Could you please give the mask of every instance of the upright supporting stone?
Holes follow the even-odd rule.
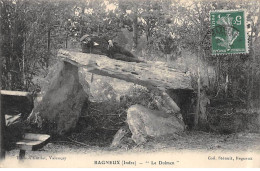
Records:
[[[185,125],[182,120],[181,120],[174,115],[165,113],[166,112],[152,110],[140,105],[133,105],[128,109],[127,114],[127,122],[130,130],[132,134],[132,138],[136,144],[140,144],[145,143],[147,139],[146,138],[150,136],[151,137],[157,138],[164,137],[170,137],[182,132],[185,130]]]
[[[46,133],[53,134],[57,134],[62,135],[76,127],[76,125],[80,116],[82,107],[87,97],[87,95],[84,91],[82,86],[79,82],[78,67],[71,64],[72,63],[64,62],[65,63],[60,63],[54,75],[51,79],[49,85],[44,86],[45,93],[43,97],[41,102],[33,109],[33,111],[28,118],[29,122],[37,124],[39,128],[45,128]]]

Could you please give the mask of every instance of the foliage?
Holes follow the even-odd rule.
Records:
[[[1,58],[3,66],[2,83],[2,89],[35,91],[40,89],[32,80],[37,76],[44,77],[48,71],[49,66],[53,64],[56,59],[56,53],[59,48],[73,48],[73,44],[78,44],[80,37],[85,34],[92,34],[101,35],[110,39],[114,39],[120,35],[122,39],[131,39],[133,50],[140,54],[137,50],[144,51],[151,61],[151,56],[162,58],[169,56],[173,59],[184,57],[184,52],[189,52],[197,57],[198,62],[194,65],[201,67],[201,73],[205,72],[202,79],[202,84],[208,87],[210,97],[215,98],[234,98],[238,99],[249,108],[253,107],[253,104],[260,101],[260,58],[259,54],[260,50],[259,30],[260,22],[260,4],[258,0],[248,1],[238,0],[233,2],[224,0],[220,1],[213,0],[207,1],[189,1],[188,3],[181,0],[108,0],[104,1],[84,0],[75,1],[67,0],[56,0],[52,1],[42,0],[0,0],[1,15],[1,36],[3,42],[1,46],[2,54]],[[209,16],[209,10],[234,9],[241,9],[239,8],[247,9],[248,32],[250,53],[246,55],[220,56],[215,56],[211,55],[211,34]],[[208,66],[213,67],[215,72],[213,80],[205,77],[209,77]],[[122,29],[127,29],[132,33],[132,37],[122,37]],[[197,71],[193,70],[194,81],[198,79]],[[194,89],[199,85],[195,82]],[[189,61],[191,56],[187,56]],[[141,40],[145,42],[142,45]]]
[[[125,125],[125,121],[127,116],[127,109],[131,106],[137,104],[139,104],[145,106],[150,109],[154,110],[158,110],[158,108],[156,104],[155,97],[153,93],[145,88],[140,86],[134,86],[131,95],[125,95],[120,97],[120,101],[119,103],[114,101],[98,103],[94,103],[89,102],[85,104],[84,112],[83,117],[91,123],[87,124],[90,125],[95,128],[101,128],[113,130],[117,130],[124,125]]]

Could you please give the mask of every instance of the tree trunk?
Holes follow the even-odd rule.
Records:
[[[26,83],[25,68],[25,62],[26,48],[26,32],[24,35],[24,43],[23,47],[22,62],[22,71],[23,85],[26,90],[28,88]]]
[[[200,80],[200,67],[198,66],[197,72],[198,76],[198,80],[197,81],[198,85],[197,92],[197,102],[195,115],[194,122],[194,127],[197,128],[198,126],[199,121],[200,107],[200,87],[201,89]]]
[[[250,81],[251,78],[250,77],[251,71],[250,73],[251,69],[251,63],[250,65],[247,72],[247,109],[250,109],[250,104],[251,96]]]
[[[1,91],[0,94],[0,125],[1,123],[0,128],[0,161],[4,159],[5,157],[4,139],[4,133],[5,131],[4,132],[5,126],[5,118],[4,114],[2,114],[1,110],[2,105],[1,102],[2,104],[1,97]],[[2,61],[0,64],[0,76],[2,76]],[[0,91],[2,88],[2,80],[0,77]],[[0,60],[2,60],[2,51],[0,48]],[[0,39],[0,43],[2,46],[1,41],[2,43],[2,39]]]
[[[197,102],[195,115],[194,120],[194,126],[196,129],[199,125],[198,126],[199,122],[200,108],[200,92],[201,86],[200,82],[201,84],[200,78],[201,80],[200,75],[200,57],[202,53],[201,52],[200,37],[200,32],[199,35],[199,44],[197,56],[197,77],[198,75],[197,84]]]
[[[65,48],[67,49],[68,47],[68,33],[66,33]]]
[[[150,32],[150,23],[149,18],[146,22],[147,24],[146,32],[146,36],[147,46],[149,42]]]
[[[220,58],[221,57],[217,56],[217,62],[216,66],[217,64],[216,69],[216,76],[215,80],[216,78],[215,83],[215,89],[218,90],[219,81],[220,75],[219,77],[220,73]]]
[[[11,89],[11,76],[10,72],[11,68],[11,54],[10,49],[12,48],[11,45],[11,30],[9,26],[10,26],[10,21],[9,16],[7,8],[7,2],[3,1],[1,12],[2,19],[0,27],[1,26],[2,28],[1,33],[3,38],[2,41],[3,41],[2,44],[1,48],[2,52],[2,55],[5,59],[5,74],[1,76],[4,77],[5,77],[6,82],[5,83],[5,89]]]
[[[255,55],[255,51],[253,45],[252,46],[252,62],[251,77],[250,89],[251,95],[251,99],[248,100],[250,100],[249,104],[250,102],[250,107],[254,107],[252,105],[252,100],[253,102],[254,98],[252,98],[253,90],[254,92],[254,87],[255,73],[255,62],[256,64]]]
[[[251,54],[250,56],[252,61],[250,62],[250,66],[248,70],[247,86],[248,90],[247,103],[247,109],[250,109],[252,106],[252,99],[253,101],[252,97],[253,91],[252,93],[253,89],[254,77],[255,66],[254,68],[255,64],[255,56],[253,42],[253,32],[251,32],[251,39],[250,44],[251,50],[250,54]]]
[[[51,29],[49,26],[48,31],[47,44],[48,57],[47,57],[46,62],[46,66],[48,69],[49,65],[49,61],[51,53],[50,50],[51,36]]]
[[[23,18],[19,17],[20,13],[19,15],[18,5],[20,4],[15,4],[14,7],[15,10],[11,12],[10,13],[11,18],[11,22],[9,26],[11,26],[11,35],[12,35],[11,39],[12,45],[12,49],[10,50],[12,54],[11,57],[11,62],[12,66],[11,73],[11,78],[12,88],[13,90],[17,90],[17,89],[21,90],[23,89],[22,74],[22,69],[23,49],[24,39],[23,35],[24,29],[22,29],[25,21],[24,22]]]
[[[98,28],[97,32],[99,33],[97,33],[99,36],[100,32],[100,24],[98,24]]]
[[[45,63],[46,61],[46,68],[50,67],[49,66],[49,61],[51,54],[51,22],[50,24],[51,18],[51,12],[52,11],[48,10],[47,15],[47,17],[49,20],[47,27],[47,57]]]
[[[132,51],[135,52],[137,48],[138,40],[138,24],[137,26],[138,22],[137,24],[138,20],[138,13],[137,15],[138,10],[138,6],[136,5],[135,4],[134,9],[133,24],[132,23],[133,29],[133,44]]]
[[[207,118],[205,117],[206,115],[206,108],[203,112],[205,113],[202,113],[201,108],[201,100],[205,100],[201,98],[201,87],[202,89],[201,80],[201,75],[200,71],[202,67],[200,66],[201,60],[202,59],[204,58],[204,51],[202,48],[202,35],[204,34],[203,31],[203,18],[205,18],[201,16],[201,13],[199,13],[199,18],[200,24],[198,42],[198,50],[197,57],[198,77],[197,84],[198,82],[197,95],[197,102],[195,116],[194,123],[194,127],[197,128],[201,126],[203,127],[203,126],[207,125]],[[203,67],[203,64],[202,65]],[[204,90],[203,91],[204,93]],[[206,94],[205,95],[206,97]]]
[[[5,118],[3,114],[2,116],[1,109],[1,91],[0,93],[0,161],[4,159],[5,157],[4,140],[4,134],[5,122]],[[3,18],[0,18],[0,91],[2,88],[2,65],[3,57],[2,59],[3,53],[2,54],[3,45],[3,32],[2,34],[3,26],[3,21],[2,23]],[[2,11],[4,7],[3,4],[0,4],[0,14],[2,17]]]

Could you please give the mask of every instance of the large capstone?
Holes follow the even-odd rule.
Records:
[[[164,136],[171,136],[175,134],[177,134],[184,131],[185,127],[185,125],[183,121],[175,115],[171,114],[168,114],[164,112],[160,111],[151,110],[143,106],[139,105],[133,105],[128,109],[127,114],[127,122],[129,126],[129,128],[132,134],[132,138],[135,142],[137,144],[141,144],[145,142],[147,137],[151,137],[158,138]]]

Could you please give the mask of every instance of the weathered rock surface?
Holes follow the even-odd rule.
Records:
[[[79,80],[85,91],[85,92],[89,94],[89,100],[92,102],[99,102],[114,101],[118,100],[121,96],[129,94],[131,90],[134,85],[133,83],[128,82],[114,78],[99,75],[88,72],[86,68],[82,67],[79,67]]]
[[[177,117],[176,115],[168,114],[164,112],[160,111],[154,111],[146,108],[146,107],[139,105],[133,105],[128,109],[127,114],[127,122],[129,126],[129,128],[132,133],[132,138],[135,142],[136,144],[140,144],[146,142],[146,137],[151,137],[158,138],[162,136],[166,136],[168,135],[170,136],[184,131],[185,127],[185,126],[182,120]]]
[[[111,59],[103,55],[91,54],[76,52],[64,50],[60,49],[58,53],[58,57],[60,57],[62,61],[68,62],[76,66],[81,67],[85,67],[87,70],[89,72],[100,75],[107,76],[135,83],[151,89],[158,89],[162,91],[165,91],[169,89],[185,89],[192,90],[191,79],[190,75],[163,62],[156,62],[152,61],[143,63],[129,62],[118,60]]]
[[[69,63],[63,63],[56,72],[50,80],[50,84],[43,88],[44,90],[44,94],[41,101],[39,103],[34,109],[28,118],[28,121],[32,123],[37,123],[39,128],[40,127],[44,128],[47,132],[52,133],[62,134],[74,128],[75,127],[81,113],[82,106],[87,97],[87,95],[83,89],[82,85],[79,82],[78,72],[78,68]]]
[[[124,126],[120,128],[114,136],[113,140],[110,146],[112,148],[128,148],[126,149],[130,148],[135,145],[134,141],[130,138],[130,134],[129,136],[130,131],[128,127],[129,126]]]
[[[108,102],[112,104],[116,103],[120,96],[127,95],[132,90],[134,85],[137,84],[153,90],[158,90],[158,94],[161,98],[158,100],[163,102],[164,107],[158,108],[165,113],[172,111],[179,114],[180,108],[165,91],[171,89],[192,90],[190,82],[190,76],[164,63],[158,63],[151,62],[143,63],[127,62],[118,60],[114,60],[102,55],[91,54],[62,50],[60,50],[58,54],[62,62],[58,64],[54,70],[48,74],[46,81],[43,81],[44,86],[42,88],[41,97],[39,98],[33,111],[27,119],[32,123],[37,123],[38,127],[45,128],[42,130],[47,130],[51,133],[63,134],[75,128],[80,116],[83,105],[86,100],[99,103]],[[167,131],[167,126],[159,129],[157,133],[152,126],[153,124],[160,125],[175,125],[168,128],[174,127],[173,133],[184,129],[184,125],[182,121],[178,121],[174,116],[166,116],[169,118],[168,123],[163,121],[162,117],[158,117],[156,112],[143,108],[141,111],[132,113],[129,117],[137,115],[137,123],[141,122],[140,118],[144,119],[144,125],[148,125],[146,132],[149,136],[159,136],[162,134],[167,134],[172,132]],[[145,120],[147,113],[153,113]],[[111,105],[112,109],[115,106]],[[154,118],[158,121],[153,121]]]

